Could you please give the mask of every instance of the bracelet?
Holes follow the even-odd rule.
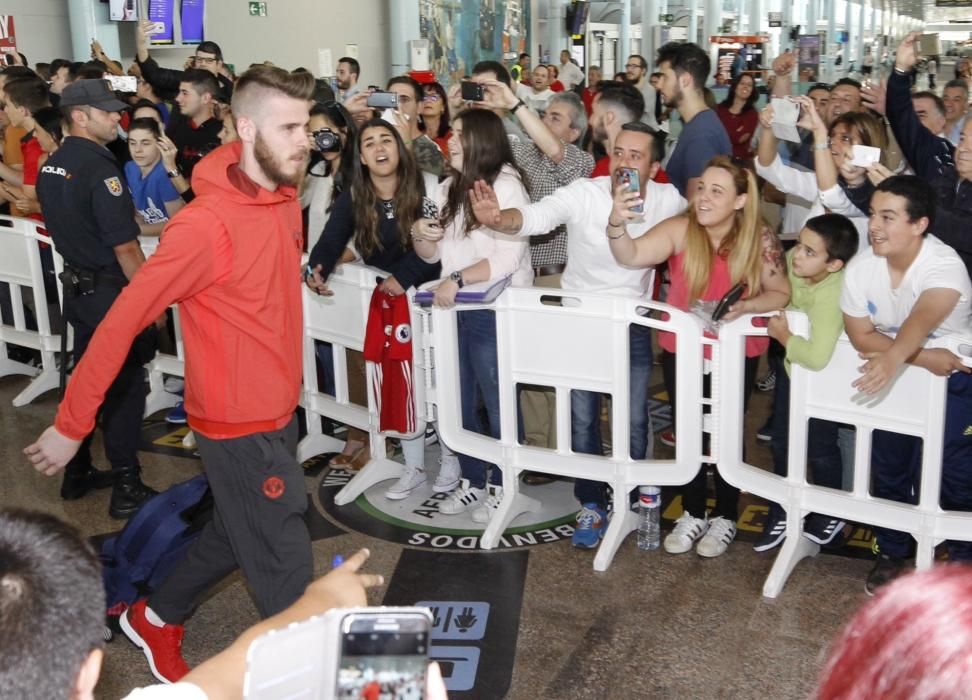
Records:
[[[622,228],[625,226],[625,222],[623,220],[620,224],[615,224],[611,222],[610,217],[608,221],[608,226],[611,228]]]
[[[522,99],[518,99],[516,105],[510,109],[511,114],[515,114],[517,110],[521,108],[526,106],[526,104]]]
[[[815,144],[813,147],[814,150],[825,150],[830,148],[830,144],[831,143],[828,142],[820,144]]]
[[[606,237],[611,240],[616,240],[621,238],[625,236],[627,232],[626,233],[626,229],[622,229],[621,233],[615,236],[611,236],[610,234],[606,234]]]

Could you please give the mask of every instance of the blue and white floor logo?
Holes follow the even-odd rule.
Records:
[[[478,550],[484,525],[472,521],[471,511],[455,515],[443,515],[439,508],[451,495],[434,493],[431,488],[432,474],[428,483],[411,494],[407,499],[394,501],[384,497],[384,492],[394,482],[390,481],[377,484],[346,506],[335,506],[334,497],[353,477],[353,473],[341,470],[331,470],[322,477],[318,494],[321,507],[342,525],[359,532],[397,543],[435,550]],[[556,481],[550,484],[539,486],[521,485],[521,492],[543,503],[540,511],[524,514],[515,519],[499,541],[496,549],[510,549],[556,542],[572,536],[574,516],[579,507],[573,496],[573,483],[566,481]]]

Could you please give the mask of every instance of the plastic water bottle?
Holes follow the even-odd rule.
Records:
[[[654,550],[660,547],[660,527],[661,493],[660,487],[654,486],[644,486],[639,489],[640,520],[638,530],[638,548],[642,550]]]

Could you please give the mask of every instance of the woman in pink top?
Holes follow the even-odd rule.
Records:
[[[606,233],[616,260],[627,267],[646,267],[668,261],[672,280],[667,303],[686,311],[697,301],[717,301],[739,281],[748,287],[744,298],[731,307],[724,319],[728,321],[745,314],[762,313],[782,309],[789,302],[790,290],[782,247],[776,235],[759,221],[759,197],[754,176],[736,160],[720,155],[708,163],[687,213],[665,220],[637,240],[627,236],[625,222],[638,216],[630,207],[639,205],[638,195],[617,187]],[[706,472],[704,468],[683,490],[683,513],[663,544],[669,553],[687,553],[698,539],[697,553],[710,558],[722,554],[735,536],[739,490],[725,482],[716,471],[716,506],[706,518]],[[669,333],[660,333],[665,381],[674,410],[675,337]],[[759,355],[767,349],[768,338],[749,338],[746,345],[746,401],[752,388]]]

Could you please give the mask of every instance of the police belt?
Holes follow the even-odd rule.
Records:
[[[98,287],[117,289],[122,289],[129,283],[126,277],[65,263],[64,270],[59,276],[63,286],[65,298],[71,298],[93,294]]]

